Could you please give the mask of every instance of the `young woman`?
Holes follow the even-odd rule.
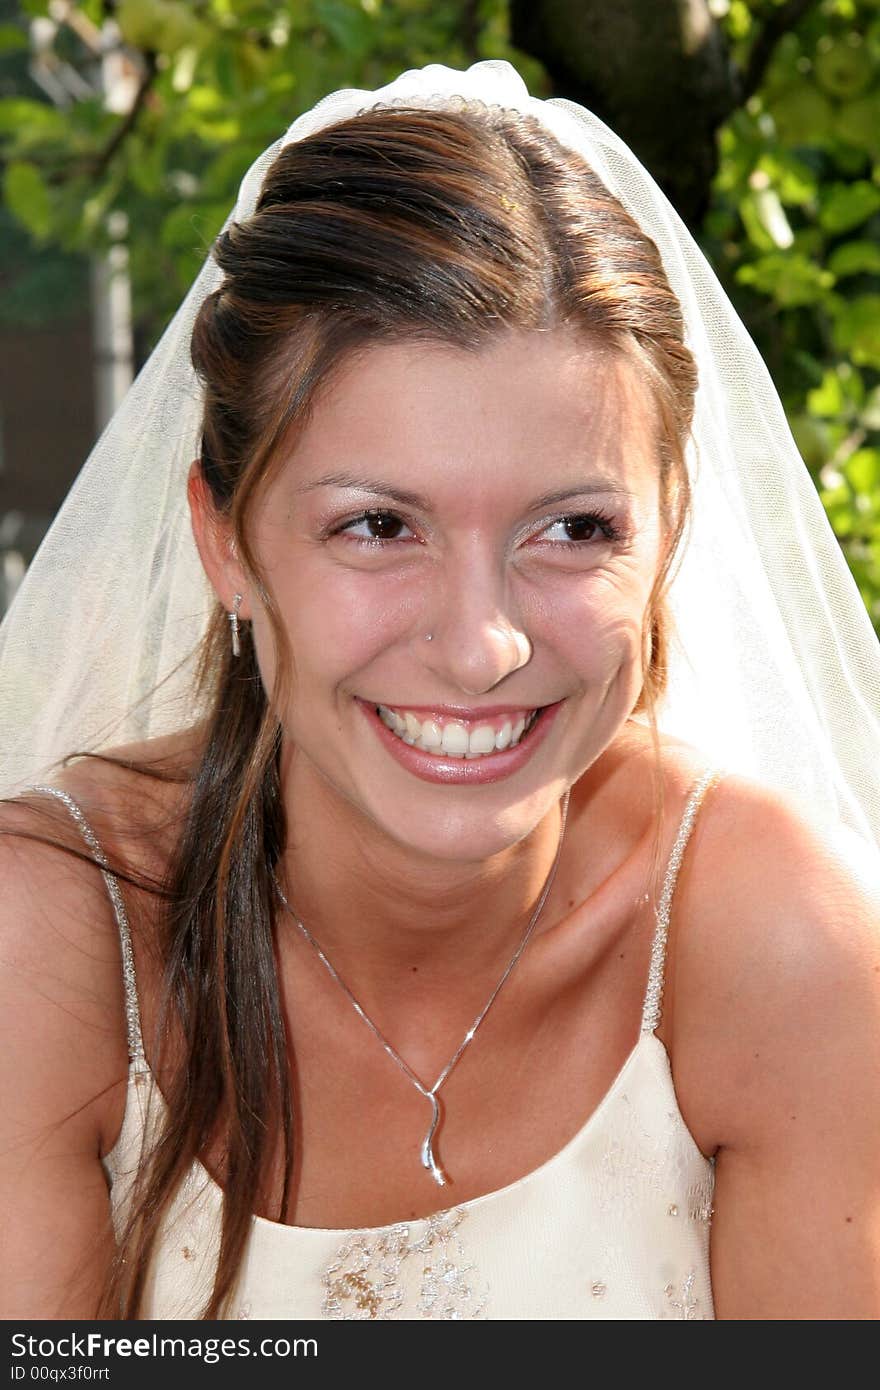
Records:
[[[464,74],[432,65],[374,94],[344,91],[318,105],[257,163],[201,277],[97,450],[7,623],[2,658],[18,697],[5,711],[2,876],[3,1139],[0,1148],[7,1317],[536,1318],[871,1318],[880,1314],[880,952],[876,885],[877,727],[870,712],[876,646],[755,352],[687,234],[635,158],[587,112],[531,99],[508,64],[479,63]],[[817,593],[826,607],[807,633],[799,615]],[[43,708],[22,714],[28,687]]]

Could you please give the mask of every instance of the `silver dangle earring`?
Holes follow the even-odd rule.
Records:
[[[233,608],[227,615],[230,623],[231,633],[231,637],[232,655],[237,658],[240,654],[239,611],[243,598],[242,594],[236,593],[233,597]]]

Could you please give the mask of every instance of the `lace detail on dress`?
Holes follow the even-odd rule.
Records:
[[[695,1295],[696,1271],[691,1269],[678,1286],[670,1282],[665,1286],[664,1293],[669,1302],[670,1310],[667,1315],[667,1319],[686,1320],[708,1320],[712,1315],[702,1311],[700,1298]]]
[[[475,1265],[469,1261],[457,1232],[466,1214],[461,1208],[434,1214],[426,1220],[421,1236],[414,1237],[414,1227],[404,1222],[376,1233],[356,1233],[342,1244],[321,1279],[326,1291],[321,1310],[324,1317],[333,1320],[392,1320],[406,1302],[408,1283],[418,1277],[416,1316],[428,1320],[455,1320],[483,1318],[488,1291],[475,1289]]]
[[[687,1214],[690,1220],[707,1225],[711,1224],[711,1220],[714,1213],[713,1201],[714,1191],[714,1166],[710,1166],[705,1178],[689,1187],[687,1198]]]

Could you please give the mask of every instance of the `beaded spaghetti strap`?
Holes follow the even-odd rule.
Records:
[[[716,769],[709,769],[700,777],[690,793],[675,842],[670,855],[657,912],[657,924],[652,945],[651,957],[640,1032],[654,1032],[660,1020],[667,943],[672,899],[682,859],[693,828],[700,805],[708,788],[720,775]]]
[[[72,796],[60,789],[49,785],[37,784],[31,790],[53,796],[64,804],[99,864],[113,908],[119,932],[122,960],[129,1061],[138,1072],[148,1070],[143,1044],[130,928],[122,896],[117,879],[111,872],[104,852],[92,828],[79,805]]]

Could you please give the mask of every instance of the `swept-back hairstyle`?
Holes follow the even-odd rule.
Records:
[[[656,403],[661,504],[668,542],[645,622],[644,685],[637,708],[646,711],[657,743],[654,703],[664,687],[668,633],[662,595],[689,510],[684,448],[692,417],[697,370],[683,339],[682,315],[653,244],[577,153],[568,150],[533,116],[472,103],[453,109],[375,108],[283,148],[268,173],[253,217],[224,231],[213,250],[226,279],[199,309],[192,340],[192,358],[205,390],[201,466],[215,509],[231,520],[240,558],[260,590],[272,623],[283,678],[296,668],[248,541],[248,514],[280,451],[304,424],[337,366],[371,343],[423,339],[478,352],[504,332],[566,325],[636,361]],[[204,648],[200,679],[210,708],[201,756],[188,787],[185,825],[167,872],[160,937],[165,969],[162,1016],[172,1015],[186,1046],[169,1084],[167,1125],[138,1175],[101,1306],[102,1316],[137,1317],[157,1236],[179,1183],[222,1124],[224,1201],[220,1255],[205,1318],[223,1316],[233,1295],[253,1211],[262,1194],[282,1221],[291,1209],[294,1156],[293,1080],[276,973],[272,872],[286,837],[278,777],[279,727],[260,678],[248,624],[243,627],[241,657],[232,661],[225,615],[219,606]],[[279,1131],[283,1138],[283,1186],[269,1182]]]

